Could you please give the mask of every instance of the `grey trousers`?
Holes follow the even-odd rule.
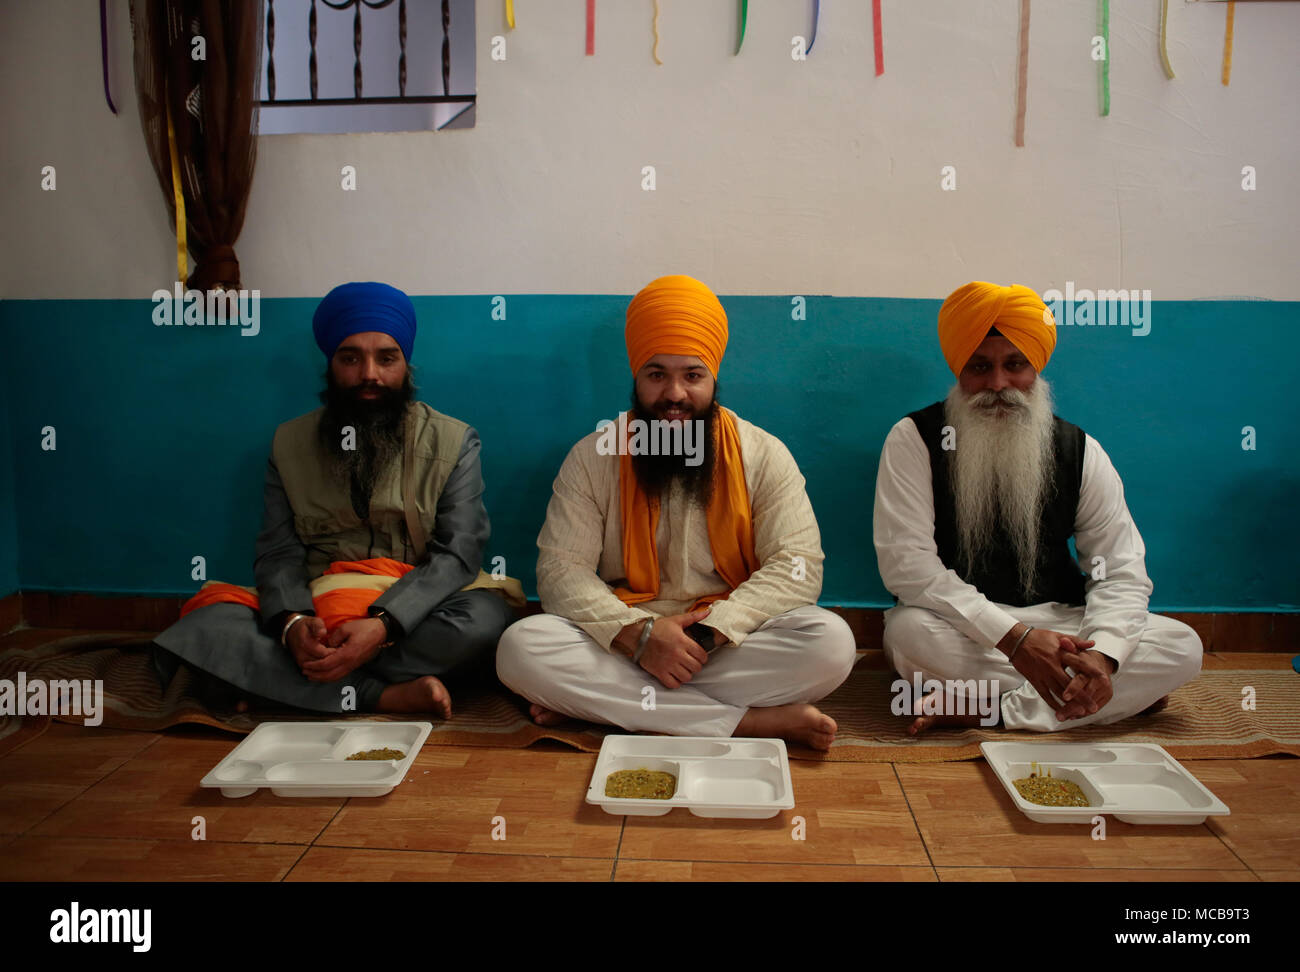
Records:
[[[405,682],[427,675],[471,678],[490,675],[493,670],[496,646],[502,633],[516,619],[513,611],[500,595],[483,589],[453,593],[401,640],[382,650],[374,660],[334,683],[311,682],[303,675],[288,648],[260,630],[258,614],[247,606],[229,603],[212,604],[191,612],[154,638],[154,666],[166,686],[181,660],[239,689],[270,700],[310,710],[336,713],[344,710],[345,686],[354,689],[356,711],[375,711],[384,688],[391,684]]]

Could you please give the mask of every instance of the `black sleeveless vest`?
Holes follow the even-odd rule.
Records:
[[[1021,607],[1051,601],[1074,605],[1085,604],[1085,576],[1070,553],[1068,543],[1073,534],[1081,486],[1085,440],[1083,429],[1054,416],[1055,486],[1044,505],[1039,537],[1039,573],[1035,590],[1027,592],[1021,590],[1014,547],[1001,525],[996,529],[991,546],[980,564],[963,573],[959,549],[955,509],[949,475],[949,452],[941,447],[946,420],[943,401],[908,415],[917,428],[930,454],[935,513],[935,539],[941,561],[992,601]]]

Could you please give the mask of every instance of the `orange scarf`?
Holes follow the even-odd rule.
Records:
[[[313,606],[317,617],[324,621],[328,632],[348,621],[367,617],[369,608],[385,591],[372,588],[336,587],[314,595]],[[258,611],[260,602],[255,588],[210,581],[193,597],[184,604],[181,610],[182,617],[195,609],[216,603],[239,603]],[[367,574],[398,579],[414,568],[410,565],[388,558],[373,558],[368,560],[332,563],[321,575],[354,574]]]
[[[760,567],[755,549],[752,512],[745,478],[737,424],[729,410],[719,408],[712,498],[707,511],[707,527],[715,570],[730,588],[727,592],[702,596],[693,604],[692,610],[726,597]],[[626,604],[632,605],[655,600],[659,597],[660,577],[656,538],[660,504],[651,501],[639,485],[625,441],[620,456],[620,507],[622,519],[622,552],[627,587],[615,588],[614,593]],[[629,412],[626,418],[630,424],[634,416]]]

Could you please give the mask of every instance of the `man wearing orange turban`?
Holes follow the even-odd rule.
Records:
[[[945,400],[910,414],[893,426],[882,449],[875,499],[874,538],[882,580],[899,602],[885,614],[884,649],[895,669],[925,695],[894,710],[914,717],[912,733],[934,726],[982,724],[1041,731],[1112,722],[1163,707],[1167,694],[1199,673],[1202,650],[1197,634],[1179,621],[1147,613],[1151,584],[1145,571],[1143,542],[1125,503],[1122,482],[1102,447],[1081,429],[1053,415],[1050,386],[1041,375],[1057,343],[1055,322],[1041,299],[1028,287],[972,282],[951,293],[938,315],[939,347],[958,381]]]
[[[812,705],[844,681],[855,659],[854,639],[843,619],[816,606],[822,579],[820,533],[796,463],[780,441],[717,403],[717,379],[728,338],[727,314],[710,288],[688,276],[666,276],[649,283],[627,306],[625,338],[634,381],[631,410],[576,443],[559,471],[539,541],[538,590],[545,613],[516,623],[500,639],[497,663],[500,680],[533,703],[530,714],[541,725],[569,716],[639,730],[685,735],[778,736],[826,750],[835,737],[836,723]]]

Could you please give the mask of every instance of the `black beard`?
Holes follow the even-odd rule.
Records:
[[[686,465],[686,455],[634,455],[630,456],[639,485],[648,497],[657,498],[662,496],[674,481],[679,483],[688,496],[706,510],[712,498],[716,451],[715,440],[719,406],[717,402],[718,389],[715,382],[714,396],[704,412],[693,414],[683,422],[701,419],[706,423],[701,464],[694,466]],[[634,382],[632,393],[632,406],[633,418],[648,422],[655,420],[664,420],[662,415],[642,407],[638,399]]]
[[[318,441],[327,459],[328,472],[340,483],[351,485],[355,507],[358,499],[368,500],[384,470],[402,452],[406,410],[416,394],[409,367],[400,389],[392,389],[377,385],[345,388],[337,384],[331,371],[326,372],[326,387],[319,395],[325,407],[318,428]],[[349,425],[355,430],[354,449],[343,449],[343,429]],[[368,387],[380,393],[378,398],[360,399],[358,392]]]

